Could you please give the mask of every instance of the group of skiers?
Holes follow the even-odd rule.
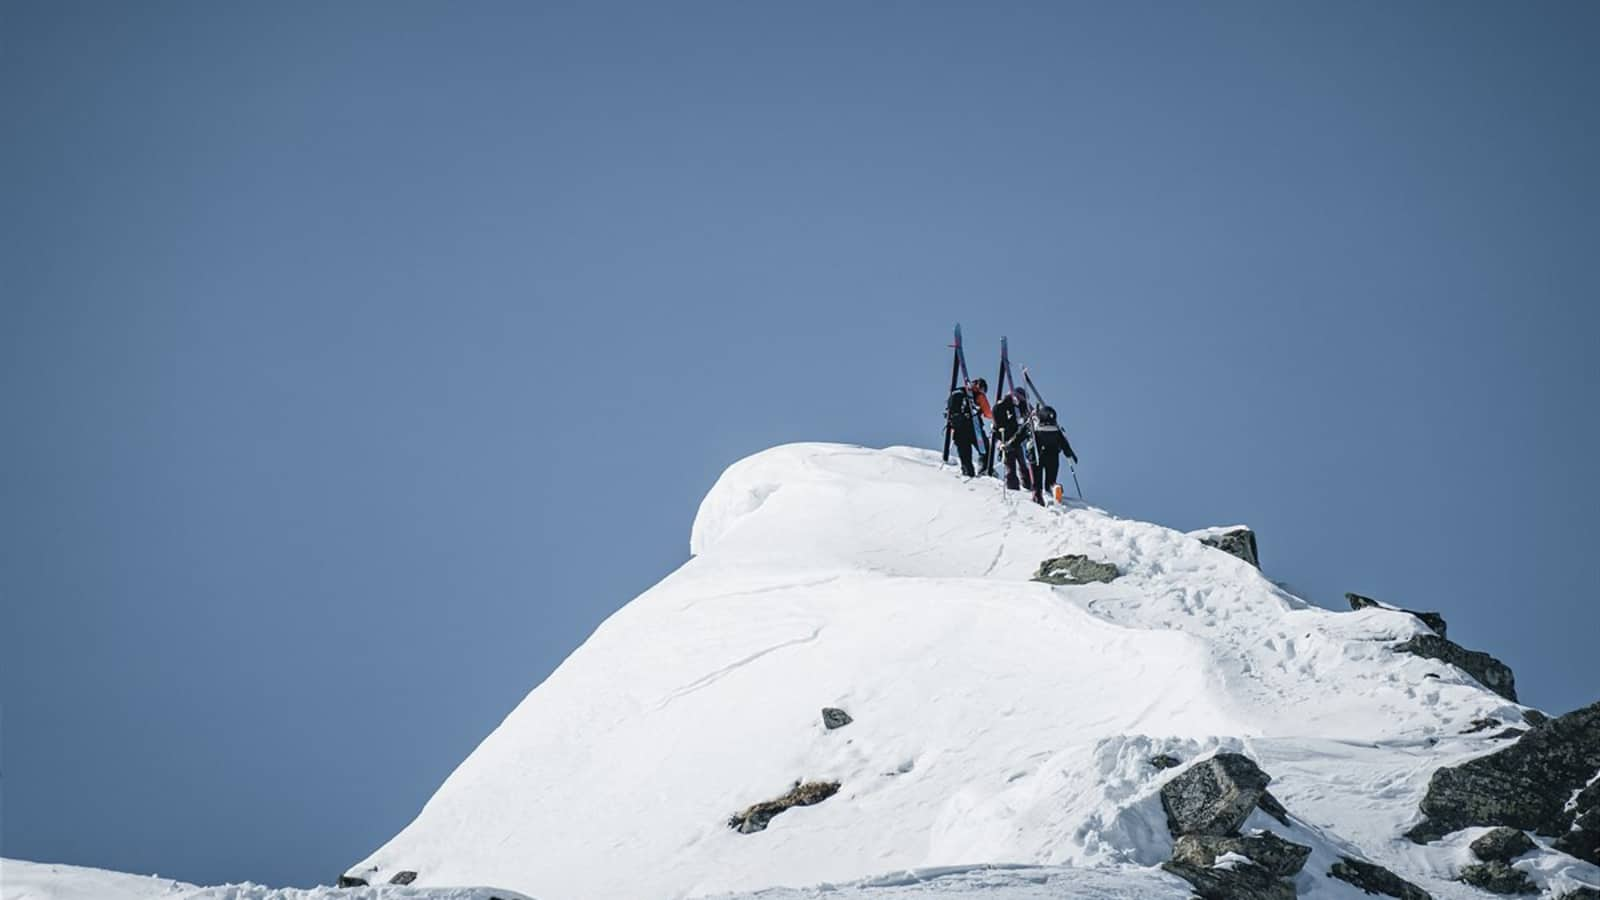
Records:
[[[991,407],[987,395],[988,383],[981,377],[965,383],[950,394],[946,412],[947,433],[956,445],[963,474],[969,478],[978,474],[973,457],[974,449],[982,445],[986,452],[981,461],[984,475],[996,475],[994,465],[997,455],[1004,466],[1006,488],[1013,490],[1030,489],[1034,503],[1044,505],[1044,491],[1048,485],[1056,502],[1062,502],[1063,491],[1057,480],[1063,455],[1076,466],[1077,457],[1058,423],[1055,410],[1045,404],[1031,405],[1025,388],[1017,386]],[[992,432],[984,432],[983,420],[993,421]]]

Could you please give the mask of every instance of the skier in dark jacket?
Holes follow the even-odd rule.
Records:
[[[1004,455],[1006,487],[1011,490],[1020,490],[1019,471],[1022,479],[1030,481],[1031,474],[1024,460],[1024,446],[1030,411],[1022,388],[1017,388],[1000,400],[994,407],[995,439]]]
[[[952,392],[947,403],[947,425],[956,443],[963,474],[968,477],[976,477],[972,456],[973,448],[977,441],[974,418],[990,414],[986,396],[987,382],[979,378]]]
[[[1038,461],[1033,470],[1033,501],[1044,506],[1043,494],[1044,486],[1050,485],[1057,503],[1062,500],[1062,492],[1057,482],[1061,455],[1066,456],[1075,466],[1078,460],[1069,442],[1057,422],[1055,410],[1048,406],[1040,406],[1032,426],[1038,454]]]

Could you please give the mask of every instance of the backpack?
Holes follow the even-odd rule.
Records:
[[[954,423],[970,421],[975,412],[975,405],[971,394],[964,386],[952,392],[948,401],[946,415],[947,421]]]

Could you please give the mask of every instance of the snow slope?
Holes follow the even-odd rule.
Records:
[[[155,876],[134,875],[84,867],[0,859],[0,900],[528,900],[512,892],[479,888],[422,888],[400,887],[363,888],[353,890],[329,888],[301,889],[285,888],[275,889],[251,884],[204,887]]]
[[[1485,734],[1461,734],[1481,716],[1516,720],[1521,710],[1449,667],[1388,649],[1423,627],[1411,616],[1381,608],[1339,613],[1313,607],[1274,585],[1253,567],[1179,532],[1078,504],[1041,509],[989,479],[963,481],[928,451],[801,443],[772,449],[732,465],[704,499],[692,531],[690,561],[612,616],[505,720],[444,783],[413,823],[349,873],[378,881],[403,868],[421,872],[419,884],[500,883],[542,898],[664,898],[859,881],[890,872],[986,864],[1088,867],[1188,896],[1177,880],[1149,869],[1171,851],[1156,791],[1167,776],[1146,762],[1161,751],[1189,760],[1224,746],[1245,751],[1276,777],[1275,791],[1319,854],[1300,876],[1301,896],[1359,896],[1313,869],[1320,857],[1351,851],[1386,864],[1445,898],[1473,894],[1448,880],[1465,860],[1449,848],[1418,848],[1400,838],[1434,767],[1493,749]],[[725,823],[740,808],[781,795],[798,780],[838,780],[843,788],[831,800],[785,812],[759,834],[736,834]],[[1058,588],[1028,581],[1040,560],[1069,552],[1117,564],[1126,575],[1111,584]],[[831,733],[819,721],[823,705],[848,709],[855,723]],[[939,882],[913,879],[898,886],[857,885],[865,897]]]

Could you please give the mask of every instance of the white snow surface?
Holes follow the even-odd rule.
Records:
[[[1433,769],[1502,747],[1484,732],[1462,734],[1475,718],[1518,720],[1522,711],[1451,667],[1390,649],[1424,627],[1413,616],[1387,609],[1330,612],[1299,600],[1249,565],[1184,533],[1077,503],[1041,508],[992,479],[964,480],[929,450],[815,444],[782,445],[733,464],[704,498],[691,533],[691,560],[611,616],[455,770],[406,829],[348,872],[376,884],[413,869],[421,886],[496,884],[545,900],[720,897],[768,900],[954,897],[1187,898],[1187,885],[1156,868],[1172,851],[1158,790],[1183,767],[1158,772],[1148,760],[1162,752],[1190,762],[1226,748],[1257,759],[1293,819],[1286,826],[1257,811],[1246,824],[1314,848],[1295,888],[1313,900],[1364,896],[1325,874],[1341,854],[1384,864],[1444,900],[1480,896],[1453,879],[1470,859],[1472,829],[1425,848],[1403,839]],[[840,782],[836,796],[777,815],[763,832],[739,835],[726,825],[735,812],[815,779]],[[1043,559],[1073,552],[1117,565],[1124,574],[1110,584],[1058,588],[1028,580]],[[1600,869],[1542,850],[1517,862],[1549,890],[1600,883]],[[820,721],[822,706],[845,708],[855,722],[831,732]]]
[[[504,890],[481,888],[424,888],[387,886],[349,889],[326,887],[309,889],[273,888],[250,884],[203,887],[156,876],[136,875],[70,865],[37,863],[0,858],[0,900],[530,900],[522,895]]]

